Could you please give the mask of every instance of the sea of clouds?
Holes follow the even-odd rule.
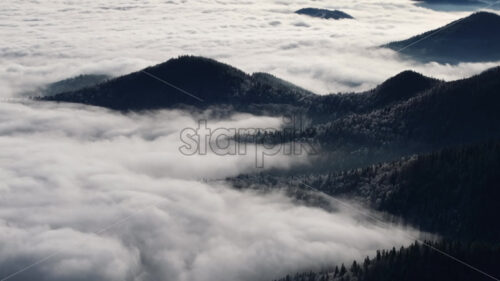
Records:
[[[301,270],[314,270],[374,254],[374,250],[409,244],[417,232],[394,225],[377,224],[369,221],[350,209],[339,206],[335,212],[299,204],[280,191],[265,193],[236,190],[220,179],[256,170],[253,155],[219,156],[214,154],[186,156],[179,153],[179,133],[182,128],[195,127],[198,117],[179,111],[161,111],[145,114],[123,114],[92,107],[46,103],[0,103],[0,279],[19,272],[6,280],[136,280],[203,281],[268,280]],[[209,122],[215,127],[280,127],[280,118],[256,117],[245,114],[236,114],[226,119]],[[266,168],[287,168],[299,164],[307,164],[307,157],[277,155],[266,161]]]
[[[287,1],[121,1],[21,0],[11,1],[0,10],[0,141],[0,280],[148,280],[191,281],[268,280],[301,270],[314,270],[374,254],[374,250],[409,244],[417,232],[396,225],[376,224],[361,217],[356,212],[337,206],[333,212],[300,204],[280,191],[265,193],[232,189],[223,179],[245,173],[266,171],[255,167],[255,155],[218,156],[214,154],[186,156],[179,152],[181,130],[188,127],[197,128],[197,120],[211,115],[172,111],[124,114],[86,106],[16,101],[13,97],[47,83],[85,73],[125,74],[182,54],[204,55],[237,66],[248,72],[262,71],[269,72],[322,94],[330,92],[364,90],[405,69],[411,68],[429,75],[450,79],[469,76],[495,64],[424,65],[402,60],[393,52],[372,47],[435,28],[466,15],[467,11],[441,12],[419,7],[408,1],[391,0]],[[283,123],[279,118],[235,114],[227,118],[209,121],[214,128],[279,128]],[[355,20],[330,21],[295,15],[293,11],[306,6],[340,9],[354,16]],[[290,156],[278,154],[266,160],[265,169],[288,169],[297,165],[308,165],[307,155]]]
[[[162,62],[176,56],[187,54],[207,56],[233,65],[249,72],[269,72],[320,94],[365,90],[406,69],[413,69],[428,75],[444,79],[455,79],[469,76],[499,63],[468,63],[455,66],[432,63],[424,64],[402,60],[394,51],[376,48],[381,44],[403,39],[433,29],[470,14],[472,11],[437,11],[418,6],[412,0],[338,0],[334,1],[274,0],[253,0],[249,1],[231,0],[176,0],[164,1],[118,0],[101,1],[89,0],[54,0],[46,1],[24,0],[8,0],[0,11],[0,37],[2,41],[0,48],[0,97],[12,96],[32,89],[43,84],[85,73],[102,73],[120,75]],[[294,14],[295,10],[308,6],[341,10],[352,15],[354,20],[325,20]]]

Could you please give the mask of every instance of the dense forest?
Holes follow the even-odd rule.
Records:
[[[235,187],[242,188],[254,188],[259,190],[273,188],[285,189],[300,202],[331,209],[328,202],[322,202],[320,196],[315,196],[316,190],[339,198],[357,202],[391,215],[384,218],[409,224],[427,232],[439,234],[445,240],[440,242],[418,243],[398,251],[394,249],[379,252],[376,257],[369,257],[362,261],[355,261],[351,266],[341,265],[323,272],[308,272],[285,277],[279,281],[382,280],[492,280],[445,255],[450,255],[475,266],[494,276],[500,276],[498,261],[500,257],[500,223],[496,216],[500,213],[500,172],[500,141],[476,145],[444,149],[438,152],[402,158],[398,161],[382,163],[347,171],[297,176],[277,176],[270,174],[246,175],[231,179]],[[309,187],[313,188],[312,193],[304,192]]]
[[[309,272],[292,274],[276,281],[402,281],[424,281],[447,280],[461,281],[480,280],[492,280],[491,278],[443,255],[435,249],[442,251],[493,276],[500,276],[500,268],[497,263],[500,258],[500,246],[494,246],[477,243],[465,243],[446,241],[436,243],[430,242],[416,242],[410,246],[404,248],[378,251],[375,257],[367,257],[362,261],[355,261],[348,265],[337,265],[333,268],[322,272]]]
[[[458,81],[446,82],[435,80],[410,71],[405,71],[388,80],[373,90],[355,94],[335,94],[320,96],[265,73],[247,74],[235,68],[209,59],[184,56],[147,69],[147,73],[166,78],[174,84],[188,91],[203,100],[195,99],[150,77],[141,71],[107,81],[96,86],[41,98],[45,100],[82,103],[126,111],[184,107],[188,106],[190,110],[213,108],[228,112],[237,111],[276,116],[286,115],[301,118],[307,126],[292,134],[279,134],[265,137],[276,142],[307,141],[318,144],[323,150],[325,157],[324,161],[331,162],[339,171],[384,161],[394,160],[402,156],[431,151],[453,145],[477,143],[500,137],[500,113],[497,109],[500,97],[497,93],[500,86],[500,68],[493,68],[479,75]],[[326,165],[315,165],[320,168]]]
[[[335,170],[339,171],[362,167],[371,164],[390,161],[417,153],[427,153],[448,147],[481,143],[500,138],[500,112],[497,106],[500,102],[498,91],[500,87],[500,68],[493,68],[479,75],[466,79],[449,82],[438,81],[413,72],[404,72],[388,80],[373,90],[364,93],[333,95],[317,97],[311,104],[306,115],[311,121],[309,127],[303,130],[277,132],[273,135],[267,135],[259,142],[304,142],[313,143],[322,150],[321,158],[317,160],[319,164],[311,168],[316,172]]]
[[[486,61],[496,61],[500,59],[500,39],[497,35],[500,24],[500,16],[494,13],[484,12],[478,12],[468,17],[460,19],[440,28],[426,32],[408,39],[390,43],[383,46],[395,50],[412,59],[427,62],[433,61],[441,63],[479,62]],[[428,0],[424,2],[434,3],[476,4],[486,8],[495,3],[484,3],[480,1],[466,0]]]
[[[249,75],[231,66],[204,57],[183,56],[143,70],[113,79],[92,87],[61,93],[55,96],[41,97],[42,100],[71,102],[100,106],[122,111],[162,109],[183,106],[191,106],[199,108],[205,108],[215,105],[222,105],[231,106],[240,111],[255,111],[254,106],[261,105],[268,105],[271,109],[273,104],[281,104],[283,109],[288,105],[303,105],[303,100],[315,94],[268,74],[260,73]],[[163,79],[167,79],[173,87],[166,85]],[[183,89],[184,93],[180,93],[178,89]]]
[[[500,94],[500,67],[493,68],[473,77],[449,82],[433,79],[411,71],[405,71],[389,79],[372,90],[361,93],[349,93],[320,96],[265,73],[247,74],[233,67],[208,59],[196,57],[181,57],[142,71],[107,81],[95,86],[41,98],[46,101],[74,102],[100,106],[122,111],[188,107],[192,110],[212,109],[230,114],[237,111],[263,115],[300,117],[305,127],[284,128],[275,132],[235,137],[242,142],[273,143],[308,142],[317,145],[320,153],[311,158],[311,165],[295,167],[286,171],[273,170],[260,174],[241,175],[227,180],[236,188],[252,188],[265,192],[270,189],[283,188],[300,203],[326,208],[333,208],[319,196],[317,191],[346,200],[354,200],[365,206],[379,211],[390,218],[444,238],[446,242],[430,242],[438,249],[478,266],[490,273],[498,275],[500,224],[496,216],[500,211],[500,172]],[[433,250],[427,245],[417,243],[407,248],[383,250],[375,257],[342,266],[320,273],[305,273],[284,277],[283,281],[376,280],[483,280],[481,275]],[[197,96],[200,100],[184,95],[149,76],[168,78],[171,82]]]
[[[297,14],[306,15],[313,17],[321,18],[326,19],[333,19],[337,20],[342,19],[352,19],[354,18],[350,15],[344,12],[337,10],[320,9],[316,8],[304,8],[296,11]]]
[[[461,240],[465,242],[500,242],[500,224],[496,217],[500,210],[500,172],[500,141],[485,144],[447,149],[434,153],[407,157],[395,162],[374,164],[364,168],[338,172],[313,174],[277,176],[269,173],[256,175],[242,175],[229,180],[238,188],[251,188],[258,189],[291,187],[291,194],[310,186],[329,195],[356,201],[364,205],[390,214],[425,231],[439,234],[447,238]],[[304,197],[303,193],[297,193],[298,197]]]

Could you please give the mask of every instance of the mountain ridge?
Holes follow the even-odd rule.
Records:
[[[434,61],[440,63],[447,63],[456,64],[462,62],[477,62],[500,61],[500,38],[497,33],[500,28],[500,16],[495,13],[485,12],[476,12],[467,17],[456,20],[444,26],[401,41],[395,41],[381,46],[397,51],[406,57],[424,62],[429,62]]]
[[[97,86],[75,91],[67,92],[49,97],[41,97],[39,100],[82,103],[118,110],[147,110],[169,108],[184,104],[201,107],[205,107],[215,104],[222,104],[245,105],[251,103],[277,103],[286,104],[298,102],[313,93],[299,87],[287,85],[284,81],[270,76],[264,78],[262,74],[249,75],[238,69],[226,64],[202,57],[183,56],[130,74],[115,78]],[[179,88],[188,93],[183,93]]]
[[[342,19],[355,19],[352,16],[344,12],[337,10],[333,10],[314,8],[303,8],[298,10],[294,13],[298,14],[305,15],[312,17],[320,18],[325,19],[333,19],[337,20]]]
[[[93,87],[43,98],[46,101],[73,102],[95,105],[123,111],[165,109],[187,106],[194,110],[215,107],[227,108],[228,112],[237,111],[275,116],[294,115],[303,117],[308,125],[308,130],[284,139],[282,135],[270,136],[275,138],[275,143],[308,139],[319,144],[326,151],[342,152],[339,170],[380,161],[389,161],[408,154],[426,152],[452,145],[471,144],[492,139],[500,138],[500,113],[496,105],[500,103],[500,96],[497,92],[500,87],[500,66],[474,76],[456,81],[446,82],[427,77],[412,71],[404,71],[387,80],[372,90],[356,94],[334,94],[320,96],[268,74],[258,73],[250,75],[230,66],[208,59],[196,57],[182,57],[144,70],[183,89],[204,100],[198,100],[139,71]]]
[[[248,74],[232,66],[202,57],[188,56],[182,56],[142,70],[108,80],[104,83],[83,89],[61,93],[48,97],[40,97],[40,100],[81,103],[121,110],[149,110],[175,107],[180,104],[199,106],[203,107],[216,104],[246,104],[250,103],[261,104],[292,104],[302,106],[312,102],[335,99],[336,94],[321,96],[267,73],[258,73]],[[404,71],[385,81],[373,90],[361,94],[367,96],[371,99],[380,106],[385,104],[403,100],[414,94],[431,86],[439,81],[411,71]],[[193,95],[193,98],[172,86],[177,87]],[[399,87],[406,89],[404,93],[397,93]],[[140,101],[149,99],[152,101]]]

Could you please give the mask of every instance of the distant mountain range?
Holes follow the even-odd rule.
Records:
[[[397,220],[404,219],[403,221],[425,232],[439,234],[445,238],[470,243],[478,241],[500,245],[500,222],[494,218],[500,211],[500,189],[499,185],[500,179],[500,141],[498,140],[467,146],[456,146],[434,152],[404,157],[392,162],[381,162],[355,169],[339,171],[334,169],[321,173],[293,173],[284,175],[266,174],[242,175],[228,180],[235,186],[239,188],[268,189],[288,187],[297,197],[304,197],[302,190],[312,187],[329,195],[357,202],[363,205],[389,214]]]
[[[487,12],[479,12],[465,18],[460,19],[440,28],[424,33],[402,41],[394,42],[387,44],[383,46],[399,52],[405,56],[419,61],[426,62],[435,61],[441,63],[449,63],[454,64],[462,62],[475,62],[500,61],[500,38],[499,34],[500,26],[500,16],[496,14]]]
[[[363,260],[354,261],[350,264],[343,264],[331,265],[331,269],[320,272],[300,272],[286,276],[276,281],[402,281],[438,281],[487,281],[496,280],[496,276],[500,276],[500,271],[497,264],[500,257],[500,248],[478,243],[462,243],[448,240],[448,241],[420,243],[416,242],[409,246],[378,251],[373,257],[367,257]],[[480,269],[483,273],[473,270],[433,249],[438,249],[445,253]],[[488,277],[484,272],[492,277]]]
[[[314,196],[303,193],[311,187],[341,199],[358,201],[364,205],[391,214],[386,219],[405,223],[424,231],[440,235],[445,240],[437,243],[429,242],[425,245],[420,242],[405,248],[380,251],[374,256],[345,265],[333,264],[327,271],[317,272],[292,273],[278,281],[335,281],[358,280],[375,281],[386,280],[393,281],[406,280],[410,281],[431,280],[453,281],[460,280],[492,280],[485,275],[466,267],[445,255],[450,255],[475,266],[494,276],[500,276],[500,272],[497,264],[500,257],[500,224],[496,216],[500,211],[499,199],[500,165],[500,140],[470,146],[449,148],[437,152],[403,158],[394,162],[376,164],[364,168],[332,173],[278,176],[261,174],[257,175],[243,175],[230,180],[238,188],[270,189],[287,187],[287,193],[308,204],[321,205]]]
[[[62,80],[46,85],[35,90],[27,93],[23,93],[23,95],[32,96],[50,96],[66,92],[79,90],[87,87],[91,87],[99,84],[111,78],[111,76],[103,74],[84,74],[74,77]]]
[[[500,102],[500,68],[494,68],[471,78],[450,82],[436,80],[411,71],[405,71],[388,80],[373,90],[357,94],[336,94],[320,96],[268,74],[260,73],[249,75],[233,67],[206,58],[186,56],[170,60],[162,64],[137,72],[110,80],[95,86],[41,98],[41,100],[81,103],[123,111],[134,110],[147,110],[188,106],[201,109],[213,106],[228,107],[239,111],[261,114],[281,115],[289,113],[303,114],[312,121],[308,136],[329,149],[354,151],[367,146],[385,151],[386,147],[394,152],[396,147],[404,147],[405,151],[424,151],[452,144],[466,144],[500,136],[500,112],[497,106]],[[169,85],[159,80],[168,81]],[[181,92],[178,88],[188,93]]]
[[[453,145],[464,144],[500,137],[500,112],[497,106],[500,102],[500,68],[497,67],[471,78],[450,82],[436,82],[424,77],[412,81],[421,87],[421,91],[415,91],[412,96],[410,89],[417,89],[410,82],[406,85],[394,79],[385,83],[378,89],[364,94],[365,98],[364,102],[360,102],[353,113],[337,118],[331,118],[327,123],[316,125],[314,138],[332,147],[345,147],[346,143],[350,146],[371,146],[380,148],[387,147],[394,151],[399,147],[414,150],[414,152]],[[311,111],[328,112],[328,108],[336,108],[337,102],[332,106],[325,100],[329,97],[324,97],[322,103],[313,103]],[[395,101],[391,89],[392,85],[401,83],[399,89],[400,93],[410,93],[405,100],[399,96]],[[381,97],[388,97],[381,106],[376,103]]]
[[[479,241],[498,242],[500,235],[500,223],[495,221],[495,217],[500,211],[500,206],[497,202],[500,197],[500,189],[498,185],[500,179],[500,142],[494,142],[442,150],[438,152],[410,157],[394,162],[374,165],[363,169],[337,173],[330,173],[309,182],[313,186],[324,191],[329,194],[364,201],[367,205],[405,219],[405,222],[418,226],[422,230],[434,233],[438,233],[448,238],[458,239],[468,242]]]
[[[464,5],[479,4],[483,4],[483,2],[482,1],[472,0],[415,0],[413,1],[419,2],[423,2],[431,4],[451,4]]]
[[[304,183],[328,194],[358,201],[422,230],[441,235],[454,242],[433,244],[441,249],[474,262],[494,274],[500,253],[495,249],[500,243],[500,225],[495,215],[499,213],[500,183],[500,66],[469,78],[448,82],[433,79],[412,71],[404,71],[389,79],[370,91],[354,94],[336,94],[321,96],[265,73],[247,74],[231,66],[207,58],[184,56],[131,74],[105,81],[97,85],[40,98],[44,101],[71,102],[99,106],[122,111],[134,111],[177,108],[228,110],[279,116],[285,114],[301,115],[306,119],[307,129],[287,134],[285,130],[264,136],[270,142],[308,141],[319,145],[321,154],[312,159],[312,164],[287,170],[240,176],[227,180],[236,188],[268,189],[289,187],[289,193],[302,201],[323,208],[321,200],[311,200]],[[414,245],[408,248],[385,251],[370,260],[366,267],[362,260],[342,270],[317,273],[304,273],[286,277],[285,281],[407,280],[434,280],[439,274],[439,280],[482,280],[477,274],[457,265],[428,248]],[[472,20],[483,18],[498,17],[485,13],[471,15]],[[444,264],[458,274],[445,274],[438,268]],[[255,135],[256,142],[265,141]],[[424,266],[429,271],[422,271],[420,266]],[[430,277],[425,272],[435,272]]]
[[[147,68],[141,71],[116,78],[95,86],[41,98],[47,100],[80,103],[105,107],[117,110],[146,110],[168,108],[185,105],[203,108],[212,105],[230,105],[240,109],[249,111],[252,107],[262,104],[268,105],[275,104],[295,104],[315,94],[265,73],[257,73],[249,75],[231,66],[208,59],[200,57],[183,56],[152,67]],[[176,87],[169,86],[168,83]]]
[[[333,19],[337,20],[342,19],[352,19],[354,18],[350,15],[344,12],[337,10],[320,9],[316,8],[304,8],[295,12],[295,13],[303,15],[307,15],[313,17],[321,18],[326,19]]]
[[[492,280],[485,275],[466,267],[445,255],[450,255],[475,266],[493,276],[500,276],[500,270],[497,265],[500,258],[500,223],[496,217],[500,210],[498,202],[500,198],[500,173],[500,140],[466,147],[457,147],[423,155],[413,156],[389,163],[381,163],[361,169],[333,173],[285,177],[255,175],[248,178],[242,176],[232,181],[241,188],[246,183],[278,188],[285,186],[295,186],[297,198],[308,199],[301,191],[306,184],[335,197],[362,202],[367,206],[386,212],[421,230],[441,235],[445,240],[437,243],[427,242],[426,246],[419,242],[405,248],[380,251],[375,256],[344,265],[338,264],[326,271],[291,274],[278,281],[337,281],[356,280],[375,281],[386,280],[393,281],[406,280],[410,281],[433,280],[451,281],[462,280]]]

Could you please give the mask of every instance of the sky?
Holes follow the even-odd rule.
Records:
[[[499,63],[469,63],[455,66],[432,63],[424,64],[403,60],[393,51],[375,47],[389,42],[406,38],[433,29],[470,14],[470,11],[437,11],[415,5],[411,0],[358,0],[314,1],[294,0],[284,1],[256,0],[252,1],[220,0],[123,1],[55,0],[46,1],[24,0],[7,0],[8,4],[0,11],[0,38],[4,39],[0,48],[0,97],[15,96],[47,83],[85,73],[101,73],[121,75],[185,54],[206,56],[233,65],[247,72],[268,72],[321,94],[367,90],[404,70],[413,69],[427,75],[447,80],[467,77]],[[309,6],[321,8],[339,9],[352,15],[354,20],[325,20],[294,14],[295,10]]]
[[[381,44],[415,35],[467,15],[468,11],[440,12],[417,6],[409,1],[398,0],[280,1],[187,1],[71,1],[8,0],[0,11],[0,204],[0,280],[14,272],[21,271],[8,280],[111,280],[226,281],[269,280],[302,270],[314,270],[374,254],[375,250],[410,244],[419,231],[397,225],[378,224],[360,217],[358,213],[338,206],[331,211],[299,204],[280,190],[264,193],[232,189],[224,179],[246,173],[306,165],[311,161],[307,155],[289,156],[279,154],[267,159],[264,170],[256,168],[254,154],[221,157],[215,154],[186,156],[179,153],[180,131],[185,128],[196,128],[198,119],[210,116],[209,112],[194,114],[182,111],[166,110],[147,113],[118,113],[90,106],[28,102],[11,99],[45,84],[81,74],[100,74],[121,75],[186,54],[206,56],[235,66],[247,72],[269,72],[320,94],[366,90],[405,69],[413,69],[444,80],[466,77],[498,63],[449,65],[423,64],[401,60],[393,51],[373,48]],[[280,128],[283,119],[235,113],[229,117],[209,122],[213,128]],[[354,20],[330,21],[293,14],[295,10],[309,6],[338,9],[353,15]]]

